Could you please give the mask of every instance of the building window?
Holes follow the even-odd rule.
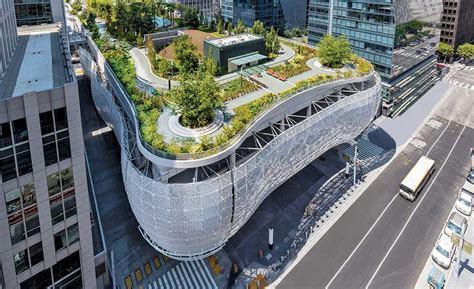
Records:
[[[46,166],[51,165],[71,157],[68,127],[66,107],[46,112],[40,114],[41,131],[43,136],[43,143],[44,157]]]
[[[50,205],[52,221],[53,225],[54,225],[72,216],[77,214],[74,185],[73,174],[72,168],[67,168],[59,172],[52,174],[47,177],[48,189],[50,197]]]
[[[30,267],[29,264],[27,252],[27,250],[26,249],[16,253],[14,256],[14,262],[16,274],[20,274],[22,272],[26,270]]]
[[[72,225],[65,230],[63,230],[59,232],[54,235],[55,248],[56,252],[61,250],[79,241],[79,230],[78,225],[77,223]]]
[[[12,122],[13,128],[13,133],[14,139],[16,144],[26,141],[28,141],[28,133],[26,119],[22,118],[23,119],[19,119]]]
[[[36,198],[35,189],[33,184],[29,184],[7,192],[5,192],[5,199],[9,223],[11,240],[13,245],[23,240],[27,237],[30,237],[40,232],[38,213],[36,202]]]
[[[17,275],[26,270],[31,266],[33,266],[43,261],[44,259],[43,251],[41,241],[29,247],[30,250],[22,250],[14,254],[14,261],[16,273]],[[29,251],[29,258],[28,256],[28,252]]]
[[[31,156],[28,142],[28,133],[26,123],[26,119],[22,118],[14,121],[11,123],[6,123],[0,124],[0,168],[3,182],[5,182],[26,174],[32,172]]]
[[[43,261],[44,259],[42,245],[42,243],[40,242],[36,244],[31,246],[29,249],[31,264],[31,266],[33,266]]]
[[[0,124],[0,149],[6,147],[8,147],[12,145],[12,138],[11,134],[10,123],[2,123],[4,124]]]

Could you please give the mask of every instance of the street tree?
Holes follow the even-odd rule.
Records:
[[[344,35],[342,35],[335,37],[331,35],[325,35],[319,43],[319,57],[321,64],[322,64],[331,68],[341,68],[351,59],[351,55],[352,51],[350,47],[350,43]]]
[[[451,58],[454,54],[454,48],[446,43],[440,42],[439,45],[438,49],[438,53],[444,58],[444,61],[445,63],[448,57]]]
[[[465,43],[457,47],[457,54],[463,58],[467,61],[468,61],[474,58],[474,44],[466,43]]]

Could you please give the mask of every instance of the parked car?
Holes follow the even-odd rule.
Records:
[[[455,204],[456,209],[463,214],[469,216],[471,215],[472,207],[472,203],[473,201],[472,196],[465,191],[461,189]]]
[[[467,220],[461,214],[457,212],[453,212],[450,216],[446,224],[444,232],[450,237],[453,233],[459,236],[463,236],[467,228]]]
[[[447,235],[442,233],[438,239],[434,247],[431,255],[434,262],[441,266],[442,268],[447,269],[449,268],[453,258],[455,250],[455,247],[451,241],[451,238]]]
[[[467,176],[467,180],[472,184],[474,184],[474,169],[471,169]]]

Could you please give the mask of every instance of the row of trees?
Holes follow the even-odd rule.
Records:
[[[438,53],[443,57],[445,62],[448,58],[452,58],[454,55],[458,55],[467,61],[474,59],[474,44],[466,43],[463,44],[457,47],[456,51],[452,46],[442,42],[439,43]]]
[[[87,11],[103,19],[107,22],[107,29],[110,34],[119,39],[126,40],[130,43],[135,43],[137,36],[141,36],[145,34],[154,32],[156,30],[155,23],[155,17],[165,18],[170,20],[172,26],[176,24],[180,26],[189,26],[193,28],[197,28],[202,20],[202,16],[196,8],[185,6],[179,3],[168,3],[163,1],[149,0],[144,0],[143,2],[125,1],[101,0],[92,0],[87,2]],[[175,12],[179,12],[181,16],[178,20],[174,16]]]

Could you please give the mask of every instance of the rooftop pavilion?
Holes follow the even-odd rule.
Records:
[[[0,80],[0,100],[23,95],[30,92],[38,92],[47,90],[64,85],[64,84],[73,80],[72,71],[71,67],[66,58],[69,54],[66,39],[61,35],[63,30],[59,24],[49,24],[48,25],[26,26],[18,28],[18,45],[10,63],[7,68],[6,73],[4,78]]]
[[[261,38],[262,37],[250,34],[240,34],[236,35],[227,37],[210,40],[207,40],[207,42],[218,47],[223,47],[231,45],[238,44],[257,39]]]

